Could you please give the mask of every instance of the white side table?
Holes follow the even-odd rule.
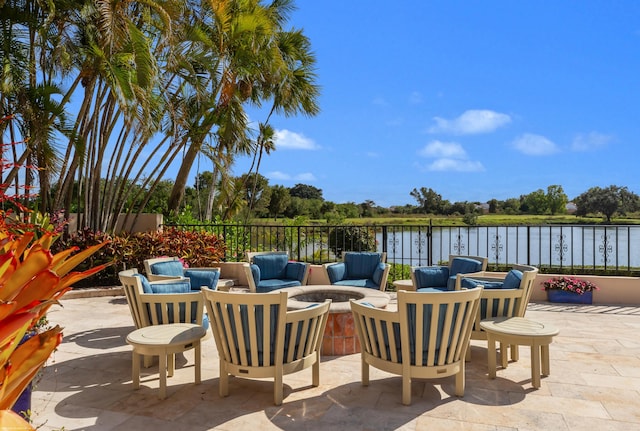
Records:
[[[532,384],[534,388],[540,388],[540,375],[550,375],[549,345],[552,341],[553,337],[559,333],[558,329],[550,325],[519,317],[504,318],[487,319],[480,322],[480,327],[487,333],[488,349],[488,374],[491,379],[496,378],[496,348],[495,343],[499,341],[503,345],[523,345],[531,347],[531,362]],[[501,349],[501,356],[502,366],[506,368],[506,349]],[[540,368],[542,363],[542,371]]]
[[[138,389],[140,385],[140,357],[144,355],[159,356],[160,399],[165,399],[167,395],[166,387],[167,383],[167,376],[172,377],[174,370],[174,355],[195,348],[195,384],[201,383],[201,339],[206,335],[206,330],[200,325],[185,323],[176,323],[160,325],[149,326],[135,330],[127,336],[127,343],[133,346],[132,367],[133,388]]]

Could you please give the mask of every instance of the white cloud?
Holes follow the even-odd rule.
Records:
[[[367,157],[373,158],[377,158],[379,157],[379,153],[374,152],[370,152],[370,151],[365,153]]]
[[[432,171],[469,172],[479,172],[485,170],[481,162],[468,160],[467,154],[460,144],[453,142],[444,142],[436,140],[428,144],[417,153],[421,156],[436,159],[426,167],[427,170]]]
[[[266,174],[266,176],[269,180],[282,181],[297,181],[312,182],[316,180],[316,177],[311,173],[303,173],[294,175],[286,173],[279,171],[273,171]]]
[[[445,171],[449,172],[453,171],[458,172],[480,172],[485,170],[481,162],[465,160],[458,160],[452,159],[442,158],[435,161],[427,166],[427,170],[432,171]]]
[[[545,137],[540,135],[525,133],[514,140],[512,144],[515,149],[527,155],[540,156],[549,155],[558,152],[557,145]]]
[[[443,158],[447,158],[466,159],[467,155],[465,151],[460,144],[453,142],[444,142],[436,140],[426,145],[423,149],[420,150],[418,154],[424,157]]]
[[[511,122],[511,118],[509,115],[489,110],[468,110],[455,119],[449,120],[439,117],[434,117],[435,125],[429,128],[429,133],[448,133],[460,135],[488,133],[493,131]]]
[[[291,176],[288,174],[278,171],[275,171],[271,172],[266,175],[268,179],[273,180],[281,180],[285,181],[287,180],[291,180]]]
[[[308,150],[316,150],[320,148],[312,139],[308,138],[301,134],[284,129],[275,131],[276,149],[285,149]]]
[[[586,151],[595,150],[601,148],[605,146],[612,141],[613,137],[609,135],[606,135],[595,132],[591,132],[587,134],[577,134],[572,143],[571,149],[574,151]]]

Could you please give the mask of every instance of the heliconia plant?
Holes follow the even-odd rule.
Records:
[[[29,231],[18,231],[9,223],[4,214],[0,214],[0,411],[0,429],[33,429],[25,419],[9,410],[62,340],[62,329],[58,326],[39,332],[34,331],[35,326],[46,313],[49,308],[75,283],[100,271],[110,264],[103,264],[82,272],[73,272],[74,268],[106,244],[107,241],[80,251],[76,246],[53,254],[50,250],[50,246],[58,234],[54,232],[41,232],[37,235]],[[23,342],[24,335],[31,332],[34,335]],[[23,428],[16,428],[17,423]]]

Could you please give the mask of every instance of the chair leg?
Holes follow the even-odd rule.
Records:
[[[464,396],[465,387],[466,383],[465,368],[465,362],[461,360],[461,368],[459,372],[455,375],[455,395],[460,397]]]
[[[195,384],[197,384],[201,383],[201,344],[199,339],[195,344],[195,366],[194,364],[195,372]]]
[[[221,359],[220,364],[219,390],[219,394],[222,398],[228,396],[229,392],[229,376],[224,363]]]
[[[283,397],[283,377],[282,372],[276,372],[276,374],[274,378],[274,403],[277,407],[278,406],[282,405]]]
[[[318,360],[313,364],[312,369],[312,384],[314,387],[318,387],[320,383],[320,362],[318,357]]]
[[[405,372],[402,376],[402,401],[403,405],[411,405],[411,378]]]
[[[361,375],[362,385],[364,386],[368,386],[369,384],[369,364],[365,361],[364,357],[362,357],[361,362]]]

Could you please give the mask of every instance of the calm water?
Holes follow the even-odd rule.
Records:
[[[487,256],[490,262],[499,264],[528,263],[534,265],[640,268],[640,226],[516,226],[506,227],[433,227],[431,239],[425,231],[400,231],[387,233],[386,246],[388,261],[412,265],[425,265],[429,263],[429,250],[432,250],[431,263],[447,261],[449,254],[457,254]],[[383,238],[382,233],[377,233],[378,249],[382,250]]]

